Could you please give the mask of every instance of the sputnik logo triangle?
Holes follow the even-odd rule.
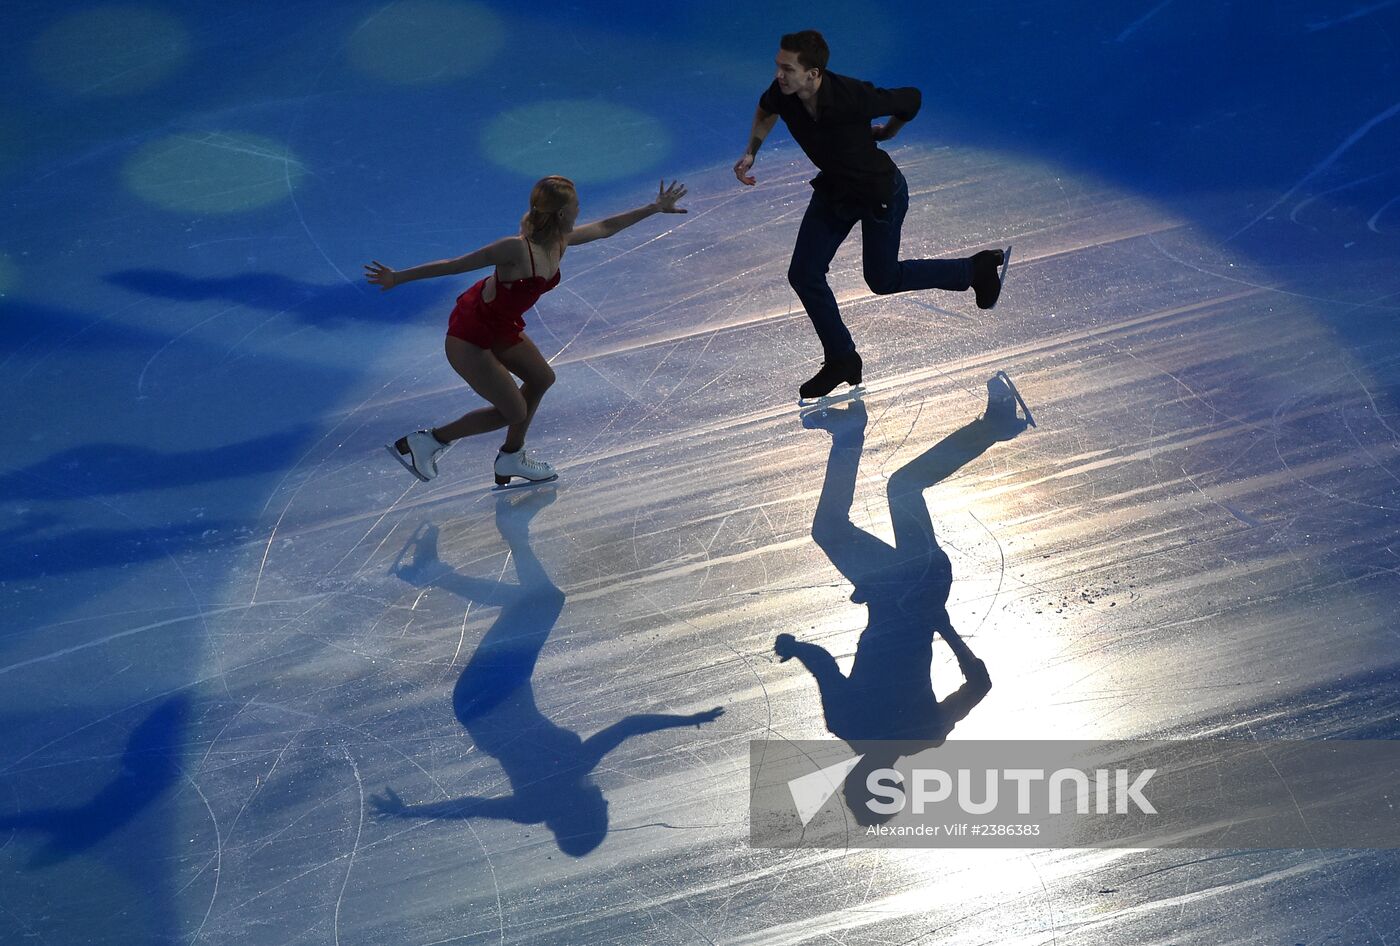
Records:
[[[862,760],[863,754],[804,776],[788,781],[788,787],[803,826],[807,826],[830,797],[840,788],[848,774]]]

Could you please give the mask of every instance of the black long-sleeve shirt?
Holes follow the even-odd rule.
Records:
[[[875,144],[871,131],[872,120],[889,115],[906,122],[913,119],[921,107],[921,92],[916,88],[883,89],[864,81],[829,72],[823,74],[816,96],[817,116],[814,120],[796,94],[782,94],[775,79],[759,100],[761,110],[782,117],[792,136],[820,172],[811,183],[814,188],[826,191],[837,204],[865,208],[872,203],[887,204],[893,196],[897,169],[891,158]]]

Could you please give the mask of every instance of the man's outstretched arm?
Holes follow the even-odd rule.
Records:
[[[748,145],[744,155],[734,164],[734,171],[739,182],[752,186],[756,183],[756,179],[750,172],[756,155],[767,135],[771,132],[779,117],[778,114],[766,112],[761,106],[756,108]]]

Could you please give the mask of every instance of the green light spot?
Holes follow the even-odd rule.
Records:
[[[398,84],[423,84],[449,81],[478,71],[493,59],[504,43],[504,30],[498,17],[489,9],[477,3],[454,3],[443,0],[402,0],[383,9],[362,23],[348,41],[348,57],[354,67],[374,77]]]
[[[7,255],[0,254],[0,300],[19,287],[19,271]]]
[[[484,130],[482,146],[490,161],[532,179],[558,173],[581,183],[596,183],[625,178],[655,166],[671,152],[668,132],[660,121],[635,109],[596,100],[555,100],[510,110],[494,118]]]
[[[123,176],[130,189],[150,203],[169,210],[221,213],[233,213],[255,209],[284,200],[304,175],[305,168],[282,144],[254,135],[210,132],[167,137],[147,144],[128,160]]]

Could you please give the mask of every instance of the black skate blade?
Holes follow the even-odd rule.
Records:
[[[989,307],[988,311],[995,309],[1000,300],[1005,288],[1006,277],[1011,260],[1012,245],[1008,244],[1003,251],[1003,261],[998,274],[998,280],[999,284],[996,301]]]
[[[1013,381],[1010,378],[1005,371],[998,370],[995,376],[1002,380],[1008,387],[1020,408],[1024,414],[1028,426],[1035,428],[1037,425],[1030,410]]]
[[[798,398],[799,416],[805,416],[814,412],[823,412],[831,406],[849,401],[862,399],[865,393],[864,386],[858,384],[842,392],[811,399]]]
[[[414,468],[410,460],[406,459],[397,449],[393,444],[386,444],[385,447],[394,458],[421,482],[429,482],[428,478],[423,476]]]

